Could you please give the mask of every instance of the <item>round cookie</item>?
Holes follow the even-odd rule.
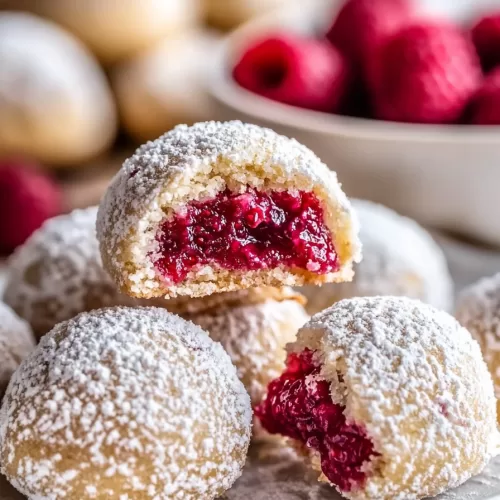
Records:
[[[83,2],[60,0],[7,0],[16,9],[22,8],[44,16],[67,28],[90,47],[102,62],[109,64],[131,57],[155,44],[165,37],[175,35],[193,27],[198,17],[198,7],[197,0],[91,0]]]
[[[317,284],[352,279],[352,263],[360,258],[356,220],[352,214],[350,204],[340,187],[335,174],[308,149],[297,142],[264,128],[235,121],[198,123],[191,127],[181,125],[156,140],[139,148],[116,175],[102,201],[98,213],[97,232],[104,265],[122,291],[138,298],[171,297],[186,295],[196,297],[258,286]]]
[[[498,418],[500,423],[500,273],[493,276],[484,278],[463,290],[458,299],[455,314],[459,322],[466,328],[479,343],[485,360],[492,376],[495,388],[495,394],[497,398],[497,408]]]
[[[363,260],[355,266],[355,274],[352,282],[339,284],[325,285],[321,287],[305,287],[300,290],[308,299],[307,309],[310,314],[314,314],[325,309],[341,299],[354,297],[383,295],[404,296],[421,300],[442,310],[450,310],[453,302],[453,282],[448,269],[446,260],[443,252],[428,232],[413,220],[402,216],[384,206],[367,201],[353,199],[352,205],[358,216],[360,224],[359,236],[363,247]]]
[[[25,155],[54,166],[75,165],[100,153],[110,145],[114,138],[116,130],[116,110],[105,76],[92,56],[81,43],[56,25],[32,15],[18,12],[0,12],[0,155]]]
[[[281,6],[286,9],[286,0],[234,0],[230,2],[226,0],[203,0],[204,15],[207,22],[214,27],[224,30],[230,30],[250,19],[268,12]]]
[[[82,314],[55,327],[24,362],[12,379],[0,413],[0,462],[2,471],[19,491],[32,498],[77,498],[81,500],[101,498],[154,498],[213,499],[229,488],[241,473],[249,445],[252,413],[248,396],[223,348],[198,327],[160,308],[109,308]]]
[[[174,39],[165,40],[161,44],[131,60],[123,63],[113,70],[112,79],[123,124],[128,133],[137,141],[142,142],[153,139],[180,123],[190,124],[210,118],[211,113],[209,100],[204,89],[204,77],[210,63],[216,40],[216,37],[207,33],[198,31],[187,33]]]
[[[0,401],[1,401],[9,382],[10,378],[24,358],[34,349],[36,344],[30,326],[16,315],[14,311],[4,303],[0,302]]]
[[[26,241],[10,258],[7,278],[4,294],[4,301],[32,326],[35,335],[39,338],[60,322],[71,318],[81,312],[114,305],[131,305],[136,302],[131,298],[121,294],[102,267],[95,231],[97,208],[93,207],[75,211],[49,220]]]
[[[270,289],[267,298],[264,294],[259,302],[254,303],[242,301],[239,305],[229,301],[215,308],[184,316],[208,332],[212,339],[221,343],[237,369],[238,375],[248,392],[253,405],[260,403],[268,384],[283,371],[286,356],[285,345],[295,339],[298,329],[306,323],[309,318],[303,307],[304,302],[303,297],[286,288],[284,289]]]
[[[478,345],[467,330],[448,314],[416,300],[400,297],[370,297],[343,300],[312,318],[299,332],[296,341],[288,346],[287,370],[269,385],[267,397],[255,412],[266,430],[289,437],[299,450],[310,459],[313,468],[321,473],[320,480],[333,484],[345,498],[356,500],[421,499],[460,485],[472,476],[481,472],[497,449],[498,441],[495,400],[492,381]]]

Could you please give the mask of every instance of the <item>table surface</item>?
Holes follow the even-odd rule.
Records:
[[[318,484],[314,473],[307,468],[292,452],[282,446],[266,442],[253,445],[243,475],[225,495],[222,500],[296,500],[340,500],[341,498],[330,486]],[[458,293],[465,286],[484,276],[500,271],[500,252],[477,247],[438,233],[433,234],[445,251]],[[438,500],[500,500],[500,456],[492,461],[483,473],[456,489],[439,496]],[[24,496],[16,492],[5,480],[0,477],[0,500],[25,500]],[[0,272],[0,291],[2,279]]]

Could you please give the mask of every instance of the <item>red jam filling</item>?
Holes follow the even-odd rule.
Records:
[[[374,450],[373,444],[362,427],[352,422],[348,423],[344,414],[345,407],[332,402],[328,382],[319,378],[320,367],[314,364],[312,351],[307,350],[299,355],[294,354],[288,355],[286,372],[269,384],[267,398],[254,410],[263,426],[268,432],[285,436],[299,441],[308,447],[319,452],[321,459],[321,468],[326,477],[342,491],[347,492],[364,486],[366,478],[365,465],[377,454]]]
[[[225,269],[246,271],[268,269],[281,265],[291,268],[305,269],[318,274],[324,274],[338,270],[338,260],[329,231],[324,222],[323,210],[317,197],[310,192],[261,192],[251,189],[241,195],[225,190],[210,200],[190,203],[185,210],[162,224],[157,236],[160,256],[156,258],[155,265],[161,275],[175,283],[182,281],[190,271],[204,265],[215,264]]]

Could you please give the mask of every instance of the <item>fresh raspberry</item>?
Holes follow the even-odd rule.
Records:
[[[454,26],[437,22],[433,23],[423,21],[406,27],[391,36],[377,51],[372,72],[372,89],[376,114],[378,118],[396,121],[420,123],[454,123],[460,118],[466,105],[480,85],[482,75],[478,57],[470,40]]]
[[[0,164],[0,214],[0,251],[6,253],[11,251],[23,243],[34,231],[40,227],[45,220],[60,213],[61,205],[61,195],[59,189],[47,176],[24,163],[12,161],[5,161]]]
[[[259,41],[247,49],[235,67],[233,73],[234,78],[242,87],[268,98],[292,105],[316,110],[334,112],[339,109],[349,80],[349,71],[345,60],[339,51],[326,42],[285,34],[279,34]]]
[[[482,85],[472,100],[470,106],[470,120],[473,124],[482,125],[500,125],[500,67],[496,67],[485,79]]]
[[[388,35],[399,28],[410,19],[413,11],[411,0],[348,0],[342,7],[327,34],[328,40],[338,48],[347,58],[352,65],[359,69],[365,70],[375,46],[382,42]]]
[[[500,12],[495,12],[481,18],[473,27],[471,31],[473,42],[480,57],[485,70],[488,71],[500,63]]]

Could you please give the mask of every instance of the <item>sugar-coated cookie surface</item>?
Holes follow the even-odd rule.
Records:
[[[289,290],[278,298],[276,293],[270,293],[267,298],[263,296],[260,302],[243,304],[227,303],[216,308],[185,316],[210,334],[211,339],[221,343],[236,367],[240,378],[248,391],[253,405],[260,403],[268,383],[282,372],[286,356],[285,345],[294,340],[298,330],[309,318],[304,309],[302,297]],[[239,292],[232,292],[235,296]]]
[[[493,276],[484,278],[465,289],[459,296],[456,309],[455,315],[460,323],[469,330],[472,335],[479,343],[485,360],[492,376],[495,387],[495,394],[497,399],[498,417],[500,422],[500,273]]]
[[[360,258],[356,219],[334,173],[308,149],[297,142],[264,128],[235,121],[223,123],[214,122],[198,123],[191,127],[181,125],[156,140],[139,148],[116,175],[100,206],[97,224],[97,231],[104,265],[122,290],[136,297],[174,297],[178,295],[200,296],[263,285],[277,286],[350,280],[352,276],[352,263]]]
[[[54,500],[63,498],[86,499],[124,498],[179,499],[212,499],[222,494],[241,473],[250,439],[251,415],[250,400],[223,348],[198,327],[160,308],[110,308],[82,314],[55,327],[24,362],[12,379],[0,413],[0,460],[2,471],[18,490],[31,498]]]
[[[108,306],[121,305],[132,305],[134,300],[120,293],[108,274],[103,269],[97,240],[95,234],[97,207],[91,207],[83,210],[76,210],[68,214],[59,216],[49,220],[29,238],[27,242],[16,251],[10,259],[4,299],[20,316],[30,323],[37,337],[41,337],[58,323],[71,318],[81,312]]]
[[[24,321],[18,317],[12,309],[2,302],[0,302],[0,403],[12,375],[22,361],[35,347],[35,339],[29,325]]]
[[[352,204],[358,216],[360,224],[360,239],[363,246],[363,260],[354,267],[355,272],[353,282],[331,285],[327,284],[321,287],[305,287],[302,291],[308,298],[308,312],[313,314],[330,306],[335,302],[344,298],[383,295],[404,296],[419,299],[442,310],[450,310],[453,302],[453,282],[448,269],[444,253],[426,230],[413,220],[398,214],[392,210],[381,205],[364,200],[353,199]]]
[[[102,152],[112,143],[116,131],[116,112],[113,99],[104,74],[91,54],[82,43],[57,25],[33,15],[17,12],[0,12],[0,156],[17,155],[27,156],[49,165],[58,166],[78,165]]]
[[[280,378],[270,384],[266,400],[255,410],[266,430],[288,436],[308,456],[314,468],[322,473],[320,479],[334,484],[345,497],[356,500],[385,499],[411,500],[432,496],[459,485],[482,471],[496,449],[498,442],[495,401],[491,377],[482,358],[478,343],[472,339],[470,333],[448,314],[412,299],[392,297],[349,298],[316,315],[299,331],[297,341],[288,347],[287,369]]]

